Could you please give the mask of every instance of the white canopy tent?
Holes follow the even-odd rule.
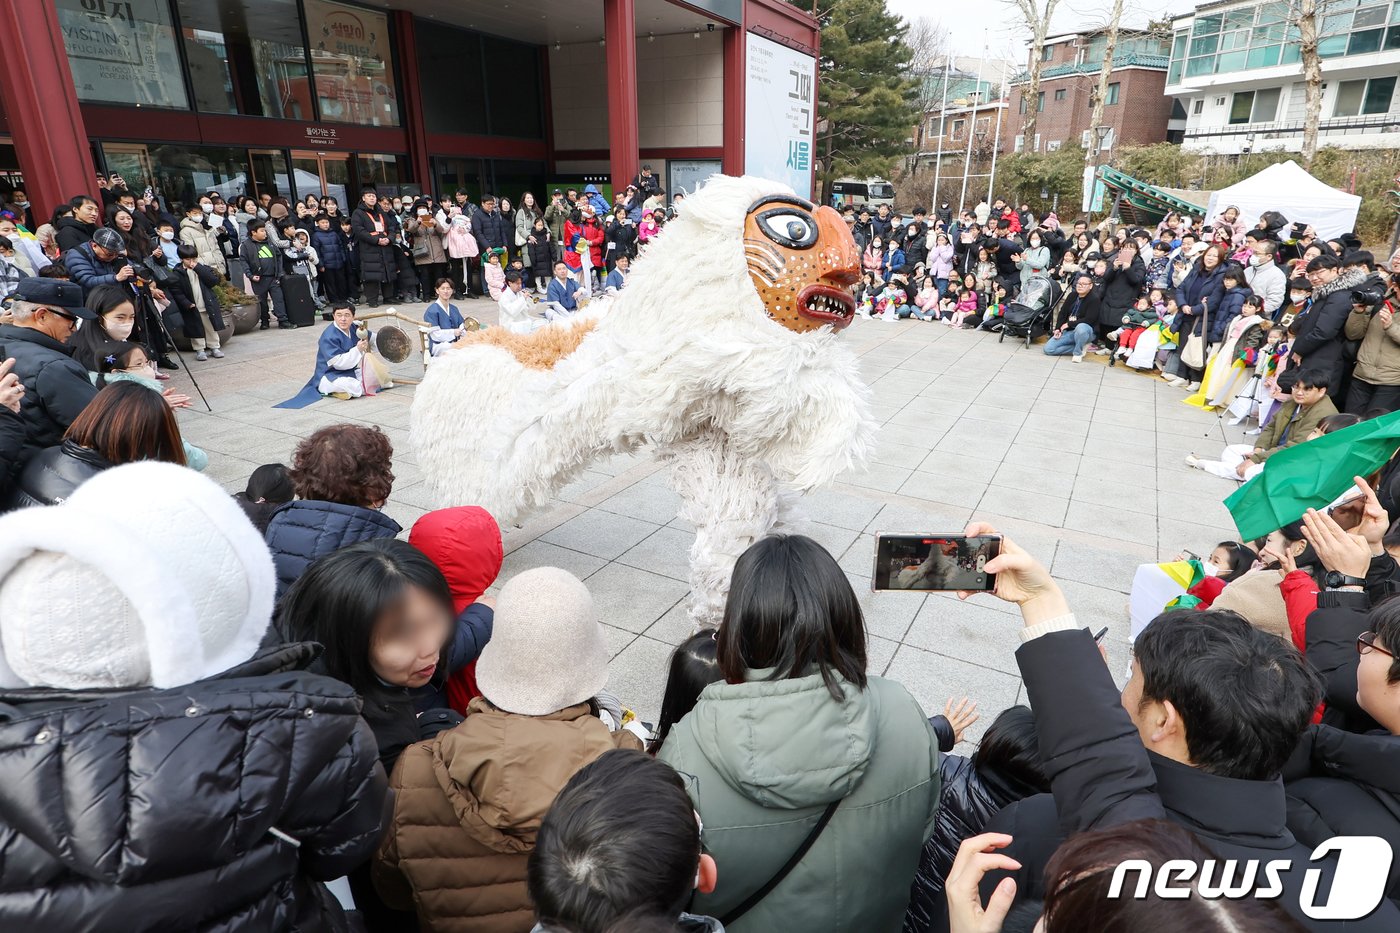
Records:
[[[1278,211],[1292,223],[1302,222],[1311,225],[1322,239],[1328,239],[1353,230],[1362,198],[1336,189],[1318,180],[1292,160],[1268,167],[1241,182],[1213,193],[1208,204],[1206,218],[1211,223],[1231,204],[1240,208],[1241,219],[1252,226],[1265,211]]]

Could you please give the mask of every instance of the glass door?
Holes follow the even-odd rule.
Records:
[[[255,198],[267,194],[273,197],[282,196],[292,198],[294,194],[291,184],[291,173],[284,150],[250,150],[249,155],[251,166],[254,190],[252,193]]]
[[[349,154],[319,152],[295,149],[291,153],[291,163],[297,198],[303,199],[308,194],[334,197],[343,210],[352,204],[348,199],[351,175]]]
[[[103,142],[102,146],[106,170],[109,174],[118,172],[126,181],[129,189],[139,195],[147,185],[156,185],[156,177],[147,145],[138,143],[113,143]]]

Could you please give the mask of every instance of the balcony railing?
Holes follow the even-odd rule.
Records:
[[[1267,123],[1233,124],[1203,128],[1188,129],[1184,135],[1187,140],[1196,139],[1253,136],[1256,144],[1266,144],[1272,140],[1285,139],[1303,135],[1304,125],[1302,119]],[[1319,133],[1323,135],[1358,135],[1370,133],[1400,133],[1400,114],[1374,114],[1349,117],[1338,117],[1323,119],[1319,122]]]
[[[1166,70],[1170,62],[1169,56],[1129,53],[1122,55],[1115,55],[1112,68],[1140,67]],[[1102,61],[1087,61],[1083,63],[1066,63],[1043,68],[1041,72],[1041,81],[1069,75],[1088,74],[1096,74],[1101,72]],[[1023,71],[1009,79],[1012,85],[1027,83],[1029,79],[1029,71]]]

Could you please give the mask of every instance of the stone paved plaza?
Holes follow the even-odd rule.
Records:
[[[982,595],[965,604],[946,594],[871,593],[869,584],[875,531],[960,532],[972,515],[994,524],[1050,566],[1083,624],[1110,629],[1106,642],[1111,668],[1121,681],[1128,663],[1128,590],[1136,564],[1172,558],[1183,546],[1201,554],[1236,534],[1221,501],[1234,484],[1184,466],[1186,453],[1214,454],[1227,441],[1216,417],[1180,403],[1185,392],[1091,356],[1079,365],[989,334],[955,331],[939,323],[857,320],[842,337],[859,356],[881,426],[872,464],[803,499],[804,531],[836,554],[860,596],[870,636],[870,670],[903,682],[932,715],[953,695],[971,695],[990,715],[1023,697],[1014,657],[1018,620],[1010,605]],[[593,593],[613,651],[610,688],[649,720],[659,709],[669,652],[690,633],[685,611],[687,554],[694,533],[676,517],[677,499],[655,459],[644,453],[595,463],[546,508],[503,534],[507,553],[502,579],[532,566],[558,565],[584,578]],[[311,374],[320,322],[313,328],[249,333],[229,343],[225,359],[191,364],[215,412],[196,408],[179,413],[186,439],[210,452],[209,474],[233,492],[261,462],[287,462],[298,439],[325,425],[352,420],[382,426],[394,441],[396,482],[385,511],[406,528],[432,506],[407,440],[412,387],[397,387],[371,399],[320,402],[299,412],[269,406],[294,394]],[[458,302],[464,313],[494,323],[494,302]],[[422,375],[417,355],[394,370],[404,376]],[[461,431],[472,431],[471,399],[463,399]],[[169,384],[190,391],[183,370]],[[988,714],[968,735],[975,739],[991,718]],[[1225,429],[1231,444],[1243,439],[1236,429]]]

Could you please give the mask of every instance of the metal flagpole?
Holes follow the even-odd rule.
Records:
[[[984,45],[979,63],[971,111],[967,120],[966,128],[968,137],[964,165],[963,182],[960,197],[959,213],[966,210],[966,194],[972,151],[972,144],[975,132],[977,103],[981,92],[981,81],[988,48],[987,31],[984,29]]]
[[[988,204],[993,203],[994,185],[997,159],[999,150],[999,142],[1001,126],[1005,114],[998,108],[997,120],[987,198]],[[1007,75],[1004,69],[999,98],[999,103],[1007,98]],[[1009,100],[1007,100],[1007,109],[1009,112]]]
[[[939,193],[939,187],[941,175],[941,159],[943,152],[943,142],[946,135],[946,111],[949,76],[953,59],[950,52],[945,62],[945,68],[943,76],[942,103],[939,114],[939,134],[936,157],[935,178],[930,207],[930,216],[936,219],[938,213]]]

